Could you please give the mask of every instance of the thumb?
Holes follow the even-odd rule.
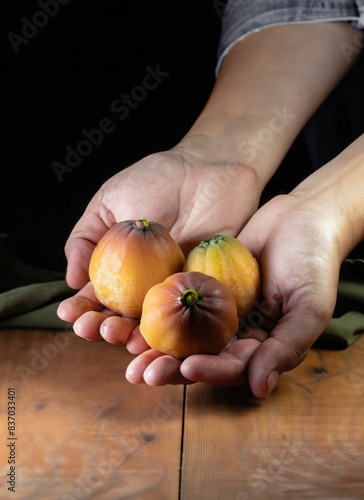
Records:
[[[325,322],[324,318],[318,318],[307,314],[295,313],[293,312],[282,318],[270,335],[259,347],[255,352],[252,357],[249,364],[248,373],[249,384],[252,391],[255,396],[261,398],[267,397],[275,387],[278,381],[279,376],[284,372],[292,370],[300,364],[306,357],[310,348],[315,341],[324,330],[327,325],[328,321]]]
[[[79,220],[74,227],[65,245],[65,253],[67,261],[66,281],[71,288],[79,289],[86,285],[89,280],[88,272],[88,268],[93,251],[96,245],[109,228],[98,215],[91,212],[86,212]],[[111,225],[116,221],[112,221]]]
[[[66,254],[67,260],[66,281],[69,287],[76,289],[79,289],[86,285],[89,280],[88,267],[95,244],[82,238],[72,238],[67,244],[67,249]]]

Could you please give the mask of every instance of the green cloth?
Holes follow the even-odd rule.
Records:
[[[324,333],[321,336],[316,344],[316,348],[322,345],[322,347],[331,346],[331,348],[344,349],[354,342],[359,336],[359,334],[364,333],[364,316],[361,312],[351,311],[337,318],[333,317]]]
[[[0,251],[0,328],[72,329],[72,324],[64,322],[57,317],[56,311],[60,302],[76,292],[66,284],[64,273],[45,270],[33,267],[21,262],[4,252]],[[341,349],[348,347],[364,332],[364,260],[358,259],[347,259],[342,263],[338,289],[337,302],[333,317],[327,328],[313,346],[318,348]]]
[[[346,259],[343,263],[341,267],[338,288],[336,307],[332,318],[327,328],[321,335],[314,345],[314,347],[320,348],[343,349],[347,347],[359,338],[360,334],[364,333],[364,260],[360,259]]]
[[[66,284],[64,273],[57,272],[36,268],[19,261],[7,253],[0,251],[0,328],[27,328],[72,329],[72,325],[59,319],[56,313],[57,307],[62,300],[73,295],[75,291]]]

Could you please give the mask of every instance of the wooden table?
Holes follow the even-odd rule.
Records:
[[[281,377],[278,386],[269,398],[259,401],[246,390],[213,388],[203,384],[154,388],[130,385],[124,378],[125,369],[132,357],[125,349],[102,342],[88,342],[67,331],[0,330],[0,362],[1,374],[0,423],[1,435],[0,458],[0,499],[58,500],[91,499],[193,500],[308,499],[364,499],[364,337],[344,351],[312,350],[302,365]],[[15,476],[15,492],[9,491]]]

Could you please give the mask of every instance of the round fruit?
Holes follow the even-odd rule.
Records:
[[[180,272],[168,277],[165,281],[152,287],[147,293],[144,300],[140,325],[140,332],[150,347],[164,353],[182,359],[193,354],[218,354],[226,347],[237,331],[238,325],[238,319],[236,303],[232,292],[223,284],[212,277],[198,272]]]
[[[108,230],[94,249],[89,266],[89,274],[90,280],[94,287],[95,296],[102,304],[115,313],[134,318],[140,318],[144,296],[151,286],[161,282],[169,275],[182,270],[185,259],[182,250],[166,229],[158,223],[142,219],[140,220],[128,220],[117,223]]]
[[[261,277],[259,264],[250,251],[239,241],[232,237],[221,234],[219,234],[208,240],[204,240],[189,253],[185,262],[184,271],[198,271],[214,277],[218,280],[226,285],[233,293],[236,300],[239,317],[245,319],[253,307],[255,302],[259,296],[261,284]]]

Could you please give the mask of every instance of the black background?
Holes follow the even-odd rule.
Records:
[[[38,12],[44,12],[38,0],[17,1],[1,0],[0,5],[1,63],[1,137],[0,246],[21,260],[38,267],[63,271],[65,267],[64,244],[74,224],[82,213],[91,197],[108,177],[150,153],[170,148],[182,138],[199,114],[208,98],[215,80],[216,55],[221,26],[223,1],[203,0],[184,2],[137,0],[108,0],[94,3],[71,0],[65,5],[59,5],[59,11],[26,43],[19,43],[17,54],[9,41],[9,33],[22,36],[24,18],[31,22]],[[362,61],[335,91],[299,137],[267,189],[267,193],[289,189],[313,168],[317,167],[338,153],[364,130],[363,64]],[[72,172],[63,174],[61,183],[51,166],[53,161],[65,164],[66,146],[74,148],[83,137],[82,130],[96,129],[103,118],[111,118],[116,127]],[[160,70],[169,74],[154,90],[148,91],[145,99],[121,122],[110,109],[111,103],[123,93],[127,94],[143,81],[147,67],[156,68],[159,64]]]
[[[36,13],[43,10],[38,2],[3,0],[0,4],[2,57],[1,116],[2,123],[0,232],[2,247],[24,261],[43,268],[61,270],[65,269],[64,244],[70,231],[91,197],[105,179],[149,153],[169,148],[177,143],[196,119],[207,99],[214,82],[214,71],[222,14],[212,1],[185,2],[126,0],[94,2],[69,1],[58,10],[28,43],[19,43],[17,54],[8,39],[9,32],[22,36],[24,17],[31,21]],[[74,147],[83,139],[82,130],[97,128],[102,118],[111,118],[116,127],[71,173],[64,173],[61,183],[51,165],[54,160],[65,164],[66,146]],[[111,103],[123,93],[128,94],[136,86],[142,84],[147,65],[154,69],[159,66],[161,71],[169,74],[155,89],[149,92],[123,122],[110,109]]]

